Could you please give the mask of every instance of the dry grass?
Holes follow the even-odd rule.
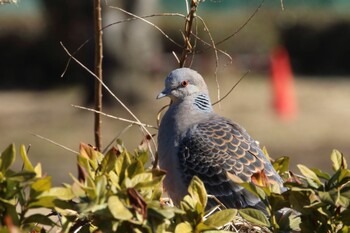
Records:
[[[219,113],[238,122],[245,127],[248,131],[262,146],[266,146],[272,157],[278,157],[284,155],[291,157],[292,169],[295,170],[295,165],[300,163],[328,170],[330,169],[329,156],[333,148],[337,148],[344,153],[346,158],[350,160],[350,87],[350,79],[308,79],[299,77],[296,81],[296,85],[299,108],[299,113],[296,119],[288,122],[280,120],[274,113],[271,107],[272,99],[270,85],[268,77],[254,77],[250,74],[221,105],[223,110],[216,108]],[[81,104],[83,93],[77,88],[41,92],[0,92],[0,101],[1,110],[0,119],[0,148],[4,149],[11,141],[17,144],[31,144],[30,155],[34,162],[43,162],[44,171],[52,175],[55,184],[70,181],[68,172],[76,173],[75,155],[31,135],[30,131],[51,139],[77,151],[80,142],[93,143],[93,114],[71,107],[71,104]],[[145,123],[156,125],[156,112],[169,101],[156,101],[155,97],[163,87],[163,77],[152,78],[145,78],[142,87],[135,88],[141,97],[137,104],[128,107]],[[129,124],[109,119],[103,118],[103,144],[105,145]],[[123,134],[122,138],[129,150],[138,145],[143,137],[136,126]],[[221,76],[221,85],[223,94],[228,91],[238,77]],[[117,105],[103,111],[120,117],[131,118]],[[207,79],[211,88],[213,101],[216,96],[215,79]],[[122,100],[127,101],[123,96],[119,96]]]

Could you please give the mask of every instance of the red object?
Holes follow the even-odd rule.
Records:
[[[293,76],[290,63],[289,55],[286,49],[282,47],[277,47],[272,53],[270,58],[271,66],[271,71],[272,83],[274,95],[274,107],[278,116],[284,119],[288,120],[292,119],[296,116],[297,112],[297,106],[294,88]]]

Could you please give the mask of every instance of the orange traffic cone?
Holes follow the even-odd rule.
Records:
[[[295,118],[297,111],[297,106],[294,88],[293,76],[292,72],[288,53],[286,49],[282,47],[277,47],[272,53],[270,58],[271,66],[271,70],[272,84],[274,95],[274,107],[278,116],[285,120],[289,120]]]

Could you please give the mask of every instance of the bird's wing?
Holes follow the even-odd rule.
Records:
[[[221,201],[225,206],[233,208],[241,208],[249,206],[257,206],[262,204],[258,198],[237,184],[232,180],[232,176],[239,177],[239,179],[245,182],[250,182],[252,175],[259,173],[264,173],[270,183],[275,183],[282,187],[283,182],[257,144],[247,133],[242,127],[224,118],[217,118],[194,125],[186,134],[180,142],[178,155],[185,180],[189,182],[194,175],[198,176],[204,183],[209,194],[213,195]]]

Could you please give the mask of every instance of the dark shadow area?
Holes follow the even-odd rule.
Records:
[[[340,21],[324,27],[315,27],[315,25],[299,24],[284,28],[280,30],[282,44],[286,47],[289,52],[294,72],[297,74],[305,75],[322,76],[336,75],[343,76],[350,74],[350,64],[349,60],[350,48],[350,22]]]

